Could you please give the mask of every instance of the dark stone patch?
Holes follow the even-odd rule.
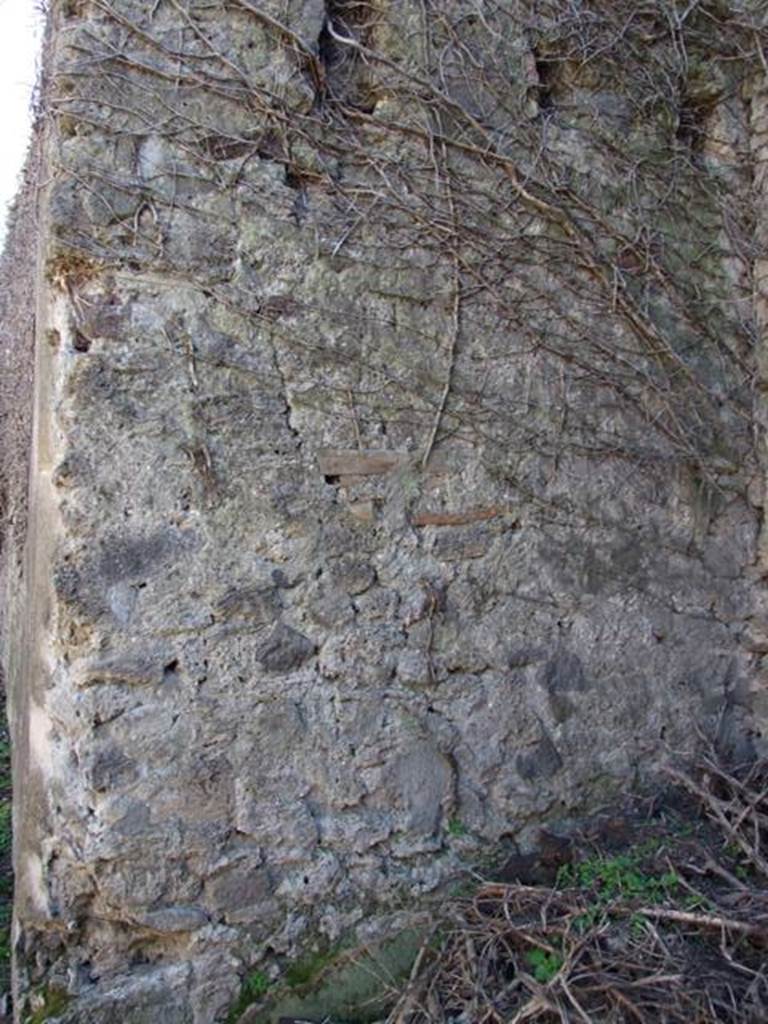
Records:
[[[234,587],[227,591],[216,606],[216,616],[225,619],[240,617],[251,619],[266,623],[274,621],[277,617],[281,608],[281,603],[276,588],[270,587],[247,586],[245,587]]]
[[[165,934],[183,933],[204,927],[209,922],[209,916],[202,908],[194,906],[172,906],[154,909],[140,916],[138,920],[141,925],[152,930]]]
[[[266,670],[273,672],[289,672],[298,668],[316,653],[316,645],[308,638],[296,630],[284,623],[277,623],[273,629],[270,635],[261,647],[257,657]]]
[[[585,674],[581,660],[576,654],[563,650],[553,656],[544,667],[542,675],[542,682],[550,692],[557,693],[572,691],[581,692],[587,691],[591,685]]]
[[[574,714],[576,708],[573,702],[566,695],[555,692],[550,692],[549,697],[549,704],[552,715],[556,723],[561,724]]]
[[[112,400],[118,388],[118,377],[115,370],[106,359],[100,356],[95,356],[94,358],[85,362],[84,367],[77,375],[73,375],[71,387],[81,392],[95,403],[106,402]],[[121,403],[121,411],[125,411]]]
[[[517,648],[510,652],[508,656],[508,667],[511,669],[521,668],[536,662],[542,660],[545,654],[543,648],[534,647],[529,645]]]
[[[268,872],[265,868],[237,867],[209,881],[207,888],[211,904],[218,911],[224,913],[241,910],[269,899],[272,894],[272,883]]]
[[[151,829],[150,814],[150,807],[144,802],[136,800],[131,802],[126,812],[113,826],[114,831],[122,836],[131,837],[144,835]]]
[[[87,353],[90,349],[92,339],[79,330],[75,330],[72,342],[73,351],[80,353]]]
[[[357,595],[366,591],[376,581],[376,572],[369,562],[357,558],[353,555],[343,556],[332,564],[330,571],[334,580],[341,589],[352,595]]]
[[[63,563],[56,568],[53,574],[53,585],[57,598],[64,603],[71,604],[77,601],[81,584],[81,576],[78,570],[71,564]]]
[[[174,531],[165,529],[146,537],[133,537],[122,535],[105,538],[101,544],[102,552],[98,562],[98,573],[109,585],[125,580],[138,579],[155,574],[181,550],[187,546]]]
[[[516,852],[509,857],[495,876],[499,881],[507,883],[520,883],[524,885],[551,885],[555,883],[559,870],[573,860],[573,842],[568,836],[561,836],[542,829],[539,833],[535,848],[532,852],[524,854]]]
[[[96,754],[87,772],[87,776],[91,786],[96,792],[105,792],[122,785],[127,785],[135,781],[138,776],[138,768],[135,761],[127,756],[118,747],[107,747]]]
[[[70,453],[58,463],[54,470],[52,479],[55,486],[63,488],[74,486],[81,484],[91,475],[88,463],[78,454]]]
[[[463,528],[459,527],[446,527],[444,531],[436,537],[433,551],[436,558],[445,561],[460,561],[479,558],[486,554],[494,537],[485,526]]]
[[[147,650],[143,651],[130,650],[101,655],[90,659],[78,668],[77,677],[79,685],[88,686],[115,683],[132,686],[154,685],[164,682],[170,682],[180,666],[177,659],[169,659],[168,652]]]
[[[531,782],[541,779],[549,779],[559,772],[563,766],[563,761],[551,738],[543,731],[542,738],[527,753],[519,754],[516,759],[516,767],[519,774],[526,782]]]
[[[643,585],[647,575],[644,571],[643,561],[644,549],[643,542],[636,536],[625,539],[609,548],[609,557],[611,572],[616,580],[634,581],[635,585]]]
[[[78,323],[79,330],[88,338],[104,337],[109,339],[117,336],[127,319],[127,306],[120,302],[116,295],[111,294],[97,297],[89,296],[87,303],[83,303],[79,310]]]
[[[274,322],[284,317],[289,317],[301,311],[302,305],[290,295],[279,294],[266,297],[262,303],[259,311],[261,316],[270,323]]]

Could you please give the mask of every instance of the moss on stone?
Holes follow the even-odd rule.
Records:
[[[285,984],[292,989],[297,989],[308,985],[317,979],[324,970],[331,965],[340,952],[338,946],[327,949],[321,949],[307,954],[289,966],[284,975]]]
[[[336,946],[306,954],[286,970],[283,983],[275,989],[261,1011],[252,1011],[247,1017],[248,1024],[274,1024],[282,1018],[302,1018],[362,1024],[379,1019],[392,1000],[393,994],[408,975],[414,960],[424,940],[424,929],[414,927],[404,930],[394,937],[373,945],[352,949]]]
[[[25,1019],[25,1024],[42,1024],[60,1016],[65,1012],[71,1000],[70,996],[62,989],[51,986],[46,988],[42,994],[43,1003],[37,1010]]]

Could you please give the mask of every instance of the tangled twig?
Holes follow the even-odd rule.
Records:
[[[672,1024],[743,1024],[764,1019],[768,1006],[768,983],[765,975],[764,950],[768,940],[768,924],[762,892],[735,877],[728,867],[714,873],[719,888],[710,888],[703,910],[675,903],[697,892],[680,883],[674,868],[682,875],[691,852],[687,842],[671,834],[664,836],[665,862],[676,885],[656,904],[623,893],[614,893],[609,900],[598,890],[573,884],[578,872],[559,888],[503,883],[483,883],[471,899],[454,905],[446,915],[444,940],[438,949],[422,950],[407,987],[388,1018],[388,1024],[433,1024],[456,1020],[579,1024],[622,1021],[652,1024],[662,1021]],[[723,838],[732,843],[735,827],[750,830],[743,807],[760,816],[766,809],[762,785],[768,762],[759,762],[734,773],[717,760],[711,749],[696,764],[674,769],[674,778],[699,799],[701,808],[713,816]],[[716,861],[717,834],[709,836],[701,870]],[[720,796],[715,803],[704,779],[716,779],[731,799]],[[747,844],[743,851],[757,871],[754,846]]]

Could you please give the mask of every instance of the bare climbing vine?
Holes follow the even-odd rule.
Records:
[[[748,82],[763,74],[767,26],[759,5],[734,0],[533,2],[328,0],[323,11],[307,16],[289,3],[221,2],[216,19],[201,0],[160,0],[152,5],[92,0],[62,9],[73,24],[51,111],[64,142],[59,160],[77,197],[63,246],[113,269],[182,274],[270,339],[277,351],[297,354],[308,400],[350,420],[350,441],[359,448],[373,444],[383,423],[393,442],[415,448],[423,468],[446,437],[483,448],[488,468],[527,493],[546,497],[563,466],[610,460],[688,474],[719,489],[750,460],[756,375],[752,272],[756,258],[748,148]],[[287,278],[279,295],[257,271],[258,256],[237,240],[240,224],[266,215],[297,229],[313,261],[361,291],[339,298]],[[177,237],[194,229],[206,234],[205,266],[189,261]],[[66,137],[95,139],[88,170],[67,160]],[[541,464],[555,467],[543,481]]]

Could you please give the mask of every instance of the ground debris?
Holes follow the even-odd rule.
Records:
[[[765,889],[768,824],[768,759],[741,766],[726,765],[709,746],[695,761],[667,769],[678,794],[662,810],[631,823],[632,840],[621,848],[610,842],[599,845],[593,829],[587,844],[575,841],[573,861],[561,867],[553,886],[483,881],[470,896],[453,901],[387,1019],[387,1024],[486,1024],[635,1022],[639,1024],[753,1024],[768,1020],[768,894]]]

